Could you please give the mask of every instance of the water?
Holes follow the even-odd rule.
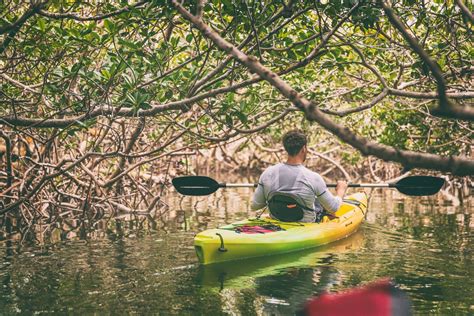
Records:
[[[70,240],[33,246],[21,245],[15,238],[0,242],[0,315],[29,314],[91,314],[262,315],[287,315],[299,310],[307,299],[326,291],[336,292],[386,277],[392,278],[411,298],[415,314],[463,315],[474,314],[474,291],[473,238],[474,224],[472,203],[457,208],[439,198],[408,198],[391,191],[371,191],[368,218],[358,232],[349,238],[321,248],[285,255],[249,260],[216,267],[199,267],[193,248],[193,237],[196,232],[254,215],[249,209],[248,197],[251,191],[244,189],[221,190],[209,197],[184,197],[173,195],[166,198],[172,210],[157,220],[139,216],[124,216],[102,222],[88,240],[81,240],[73,234],[68,235]]]

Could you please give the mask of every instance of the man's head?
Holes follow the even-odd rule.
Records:
[[[288,154],[288,155],[293,157],[296,156],[307,143],[307,138],[305,134],[300,130],[291,130],[284,135],[282,140],[283,144],[284,147]]]

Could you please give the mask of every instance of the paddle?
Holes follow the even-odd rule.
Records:
[[[404,194],[412,196],[423,196],[436,194],[444,184],[444,179],[438,177],[428,176],[409,176],[393,183],[377,183],[373,184],[369,183],[352,184],[348,184],[349,187],[387,188],[394,188]],[[219,183],[210,177],[202,176],[183,176],[172,179],[172,183],[178,192],[184,195],[200,196],[212,194],[220,188],[239,187],[257,187],[257,184],[241,183],[229,184],[231,183]],[[327,184],[328,187],[336,187],[336,184]]]

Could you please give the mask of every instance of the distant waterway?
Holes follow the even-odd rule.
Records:
[[[229,189],[219,191],[208,197],[184,197],[173,194],[166,197],[170,211],[158,216],[131,215],[102,219],[88,235],[73,232],[55,242],[31,244],[27,245],[14,236],[0,242],[0,315],[31,314],[85,314],[240,315],[290,315],[301,308],[307,299],[325,292],[337,292],[386,277],[392,278],[410,298],[416,315],[463,315],[474,314],[474,211],[472,199],[459,206],[438,197],[408,198],[392,191],[370,190],[369,211],[365,222],[355,235],[327,246],[285,255],[260,258],[213,267],[199,267],[193,248],[193,236],[199,231],[255,215],[249,208],[250,189]]]

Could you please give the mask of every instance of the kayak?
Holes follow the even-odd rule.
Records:
[[[367,208],[367,195],[362,192],[350,195],[345,198],[340,208],[331,218],[324,216],[322,221],[318,223],[283,222],[269,218],[252,218],[227,225],[214,229],[210,229],[197,234],[194,239],[194,245],[199,262],[204,265],[291,252],[321,246],[342,239],[357,231],[364,218]]]

